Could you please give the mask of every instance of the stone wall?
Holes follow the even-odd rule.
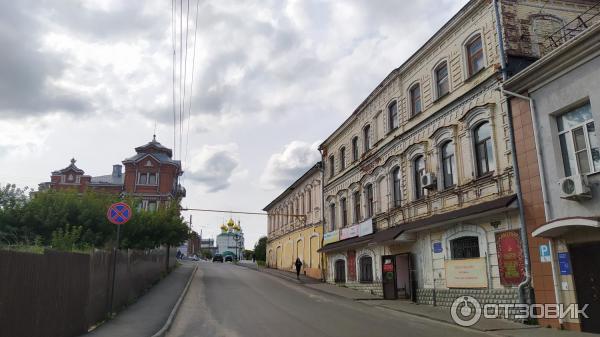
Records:
[[[367,293],[378,296],[383,297],[383,289],[382,284],[378,282],[370,283],[349,282],[342,284],[338,284],[336,285],[349,288],[355,290]],[[336,283],[329,282],[327,283],[334,284]]]

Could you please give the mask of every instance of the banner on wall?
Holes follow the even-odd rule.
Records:
[[[488,284],[487,273],[487,266],[485,258],[473,258],[471,259],[445,260],[445,264],[447,288],[487,288]]]
[[[362,237],[373,233],[373,227],[372,218],[369,218],[358,225],[359,229],[359,231],[358,236]]]
[[[323,237],[323,245],[326,245],[331,243],[336,242],[340,240],[340,231],[338,230],[333,230],[335,231],[325,233]]]
[[[340,240],[344,240],[350,238],[351,238],[359,236],[359,225],[353,225],[355,226],[346,227],[341,229],[340,238]]]
[[[509,231],[500,232],[495,234],[500,280],[501,284],[507,286],[520,284],[525,279],[524,260],[520,237],[518,230],[511,230]]]

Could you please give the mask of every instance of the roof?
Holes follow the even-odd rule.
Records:
[[[93,184],[104,184],[123,185],[124,183],[124,176],[122,175],[118,176],[114,176],[111,174],[112,175],[107,175],[92,177],[90,183]]]
[[[292,192],[304,181],[313,174],[318,171],[322,168],[322,163],[323,162],[319,161],[308,170],[299,178],[294,182],[278,196],[266,206],[263,209],[263,211],[267,211],[273,207],[277,203],[280,201]]]
[[[425,227],[448,224],[464,220],[465,217],[472,216],[476,216],[491,211],[501,211],[509,209],[516,199],[516,194],[502,197],[489,201],[466,207],[452,211],[438,214],[432,216],[406,223],[362,237],[359,237],[336,242],[326,245],[318,251],[325,252],[361,245],[370,244],[376,244],[391,241],[395,239],[406,231],[421,229]]]
[[[70,165],[63,169],[52,172],[52,175],[60,175],[67,172],[72,171],[73,171],[80,174],[84,174],[84,171],[78,168],[75,164],[76,161],[73,157],[70,162]]]
[[[149,153],[150,150],[154,150],[165,154],[170,158],[172,157],[172,150],[164,146],[156,140],[156,135],[153,135],[153,140],[148,143],[144,145],[135,148],[136,153]]]
[[[124,164],[130,162],[137,162],[143,159],[148,156],[150,156],[160,163],[165,164],[170,164],[175,165],[179,167],[181,167],[181,161],[179,160],[173,160],[168,156],[164,153],[159,152],[155,152],[153,153],[139,153],[131,157],[127,158],[123,161]]]

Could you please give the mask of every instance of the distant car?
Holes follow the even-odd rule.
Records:
[[[223,256],[220,254],[215,254],[213,257],[212,262],[224,262]]]
[[[225,262],[233,262],[233,257],[231,255],[227,255],[225,258]]]

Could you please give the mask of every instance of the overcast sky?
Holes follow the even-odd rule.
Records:
[[[320,158],[316,148],[355,108],[389,72],[400,65],[465,4],[467,0],[305,1],[264,0],[256,1],[220,0],[199,2],[198,26],[195,30],[196,0],[190,0],[189,26],[186,31],[187,0],[183,0],[183,46],[187,30],[188,44],[186,106],[191,96],[191,118],[183,122],[182,153],[176,150],[176,158],[185,161],[183,183],[188,191],[183,206],[200,208],[259,211]],[[0,182],[37,187],[38,182],[49,181],[50,172],[67,166],[73,156],[80,168],[90,175],[110,174],[113,165],[134,154],[133,148],[150,141],[156,124],[157,140],[173,149],[173,57],[171,1],[68,0],[36,1],[0,1]],[[266,216],[233,216],[241,220],[248,248],[266,231]],[[226,214],[194,213],[194,229],[214,238]],[[179,59],[179,0],[177,7],[177,63]],[[197,32],[194,63],[194,31]],[[179,123],[176,140],[179,144]]]

